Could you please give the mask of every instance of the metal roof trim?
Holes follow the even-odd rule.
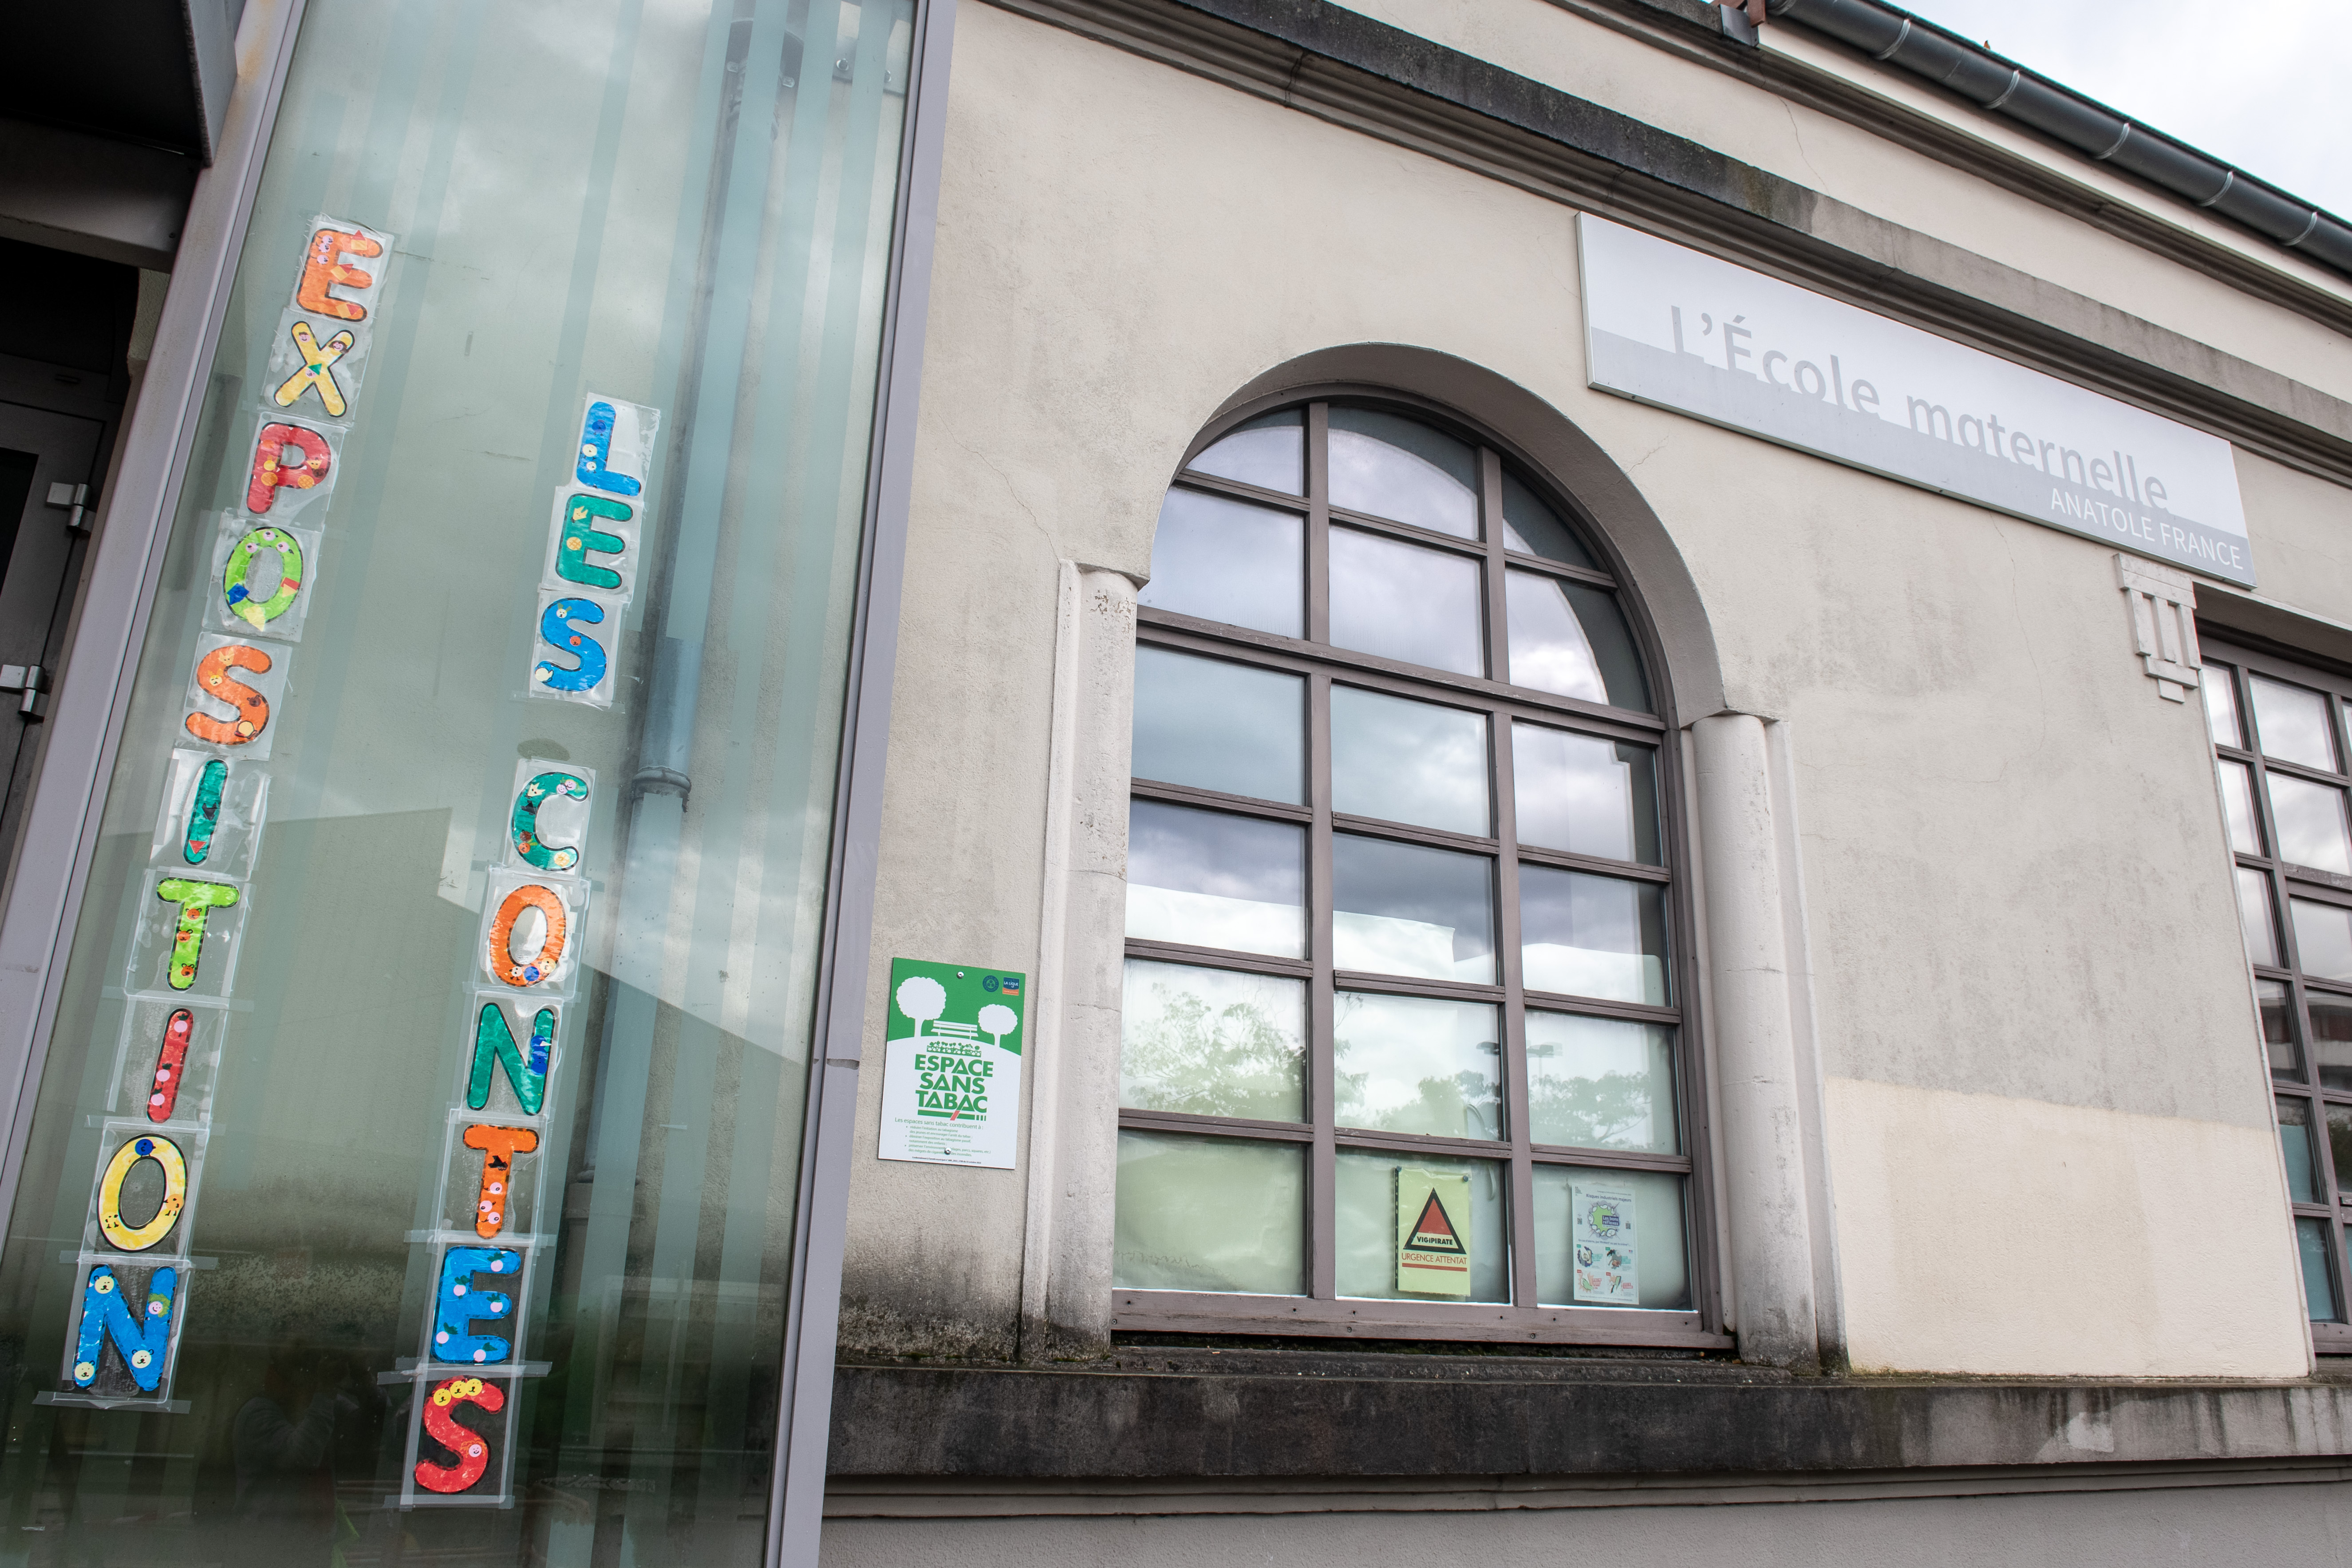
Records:
[[[2253,175],[1931,23],[1880,0],[1767,0],[1769,16],[1796,22],[1969,100],[1978,107],[2038,132],[2096,162],[2105,162],[2345,277],[2352,277],[2352,224]]]

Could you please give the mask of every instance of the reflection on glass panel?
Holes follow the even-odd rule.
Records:
[[[2321,1086],[2333,1089],[2352,1089],[2352,999],[2313,990],[2305,994],[2310,1025],[2309,1049]]]
[[[2210,736],[2215,744],[2235,748],[2242,746],[2231,668],[2209,663],[2200,682]]]
[[[2257,978],[2255,985],[2260,1017],[2269,1064],[2274,1073],[2291,1077],[2301,1077],[2294,1047],[2290,990],[2284,982]]]
[[[1119,1105],[1127,1108],[1255,1120],[1297,1121],[1305,1119],[1306,994],[1304,981],[1129,958],[1124,972]]]
[[[1304,519],[1300,515],[1181,488],[1172,488],[1166,493],[1154,542],[1151,579],[1137,596],[1139,605],[1287,637],[1300,637],[1304,630]]]
[[[2305,1292],[2308,1317],[2314,1321],[2337,1321],[2342,1316],[2326,1244],[2326,1222],[2317,1218],[2296,1218],[2299,1261]]]
[[[2330,980],[2352,983],[2352,909],[2292,897],[2289,900],[2299,967],[2304,973]]]
[[[1293,958],[1305,956],[1304,875],[1305,833],[1295,825],[1136,799],[1130,808],[1126,935],[1131,939],[1178,942]]]
[[[1332,803],[1334,811],[1481,837],[1492,834],[1486,715],[1336,684],[1331,690]]]
[[[2235,852],[2258,855],[2263,852],[2253,803],[2251,770],[2246,764],[2223,759],[2218,762],[2220,784],[2231,849]]]
[[[1304,494],[1304,410],[1291,409],[1258,417],[1242,424],[1201,453],[1188,467],[1190,470],[1289,494]]]
[[[1501,479],[1506,548],[1590,569],[1601,568],[1564,521],[1506,468]]]
[[[2314,1162],[2315,1152],[2310,1102],[2299,1098],[2281,1098],[2276,1101],[2277,1126],[2292,1202],[2309,1204],[2323,1201]]]
[[[1493,1302],[1509,1300],[1509,1276],[1505,1216],[1506,1166],[1502,1163],[1342,1148],[1336,1152],[1336,1288],[1340,1297],[1395,1300],[1464,1300]],[[1433,1190],[1445,1207],[1442,1221],[1454,1232],[1466,1269],[1466,1296],[1400,1288],[1400,1242],[1409,1226],[1423,1226]],[[1458,1178],[1467,1178],[1468,1215],[1454,1213],[1454,1203],[1445,1195],[1462,1192]],[[1433,1184],[1423,1179],[1426,1174],[1458,1179]]]
[[[2252,674],[2250,679],[2256,732],[2263,754],[2318,769],[2336,772],[2336,750],[2329,718],[2329,700],[2319,692]]]
[[[1539,1164],[1533,1167],[1533,1206],[1538,1301],[1545,1306],[1633,1308],[1687,1310],[1692,1304],[1683,1176],[1665,1173]]]
[[[1124,1130],[1119,1131],[1115,1217],[1114,1285],[1118,1288],[1296,1295],[1306,1291],[1305,1231],[1306,1145]]]
[[[1673,1029],[1666,1026],[1529,1009],[1525,1021],[1528,1081],[1528,1135],[1533,1142],[1671,1153],[1680,1152],[1674,1072]]]
[[[2352,1190],[2352,1106],[2326,1104],[2325,1110],[2331,1165],[2339,1193]]]
[[[1475,451],[1465,444],[1422,424],[1390,413],[1336,405],[1329,410],[1328,453],[1330,505],[1468,538],[1477,538],[1477,469]]]
[[[2243,934],[2250,961],[2256,964],[2278,967],[2280,961],[2274,919],[2265,873],[2242,867],[2235,872]]]
[[[1338,1122],[1339,1126],[1462,1138],[1502,1138],[1502,1069],[1498,1008],[1489,1004],[1342,992],[1334,1000],[1334,1078]]]
[[[1647,713],[1651,704],[1638,654],[1621,609],[1609,590],[1535,573],[1514,570],[1507,574],[1510,684]]]
[[[1514,780],[1517,839],[1523,843],[1601,858],[1660,864],[1654,748],[1582,735],[1520,721],[1513,725]]]
[[[1493,930],[1493,862],[1487,857],[1337,833],[1332,839],[1334,960],[1337,969],[1487,984],[1496,980]]]
[[[8,1367],[7,1555],[13,1563],[506,1565],[671,1561],[727,1568],[761,1563],[793,1275],[793,1214],[859,553],[912,5],[842,4],[310,0],[206,365],[127,714],[15,1210],[0,1271],[0,1363]],[[214,541],[259,512],[309,555],[239,626],[290,668],[253,747],[226,760],[226,812],[207,848],[171,790],[193,656],[227,604]],[[76,1240],[106,1160],[97,1112],[174,1118],[195,1185],[173,1235],[115,1277],[133,1302],[90,1375],[168,1407],[102,1410],[32,1402],[76,1388]],[[124,1001],[116,931],[176,915],[145,879],[150,847],[245,888],[234,968],[217,938],[199,942],[192,1036],[170,1107],[121,1093],[179,1049],[164,1006]],[[316,488],[258,486],[264,421],[309,440]],[[148,1268],[185,1249],[202,1265],[150,1316]],[[320,353],[318,379],[270,368],[298,324]],[[568,609],[540,592],[549,567],[575,585]],[[177,1331],[168,1372],[136,1339]],[[543,973],[488,963],[536,945]]]
[[[1140,778],[1293,804],[1303,801],[1305,679],[1301,677],[1141,644],[1137,647],[1132,771]]]
[[[1523,981],[1527,989],[1661,1005],[1669,999],[1664,889],[1659,886],[1524,863],[1519,869]]]
[[[2290,864],[2352,875],[2352,837],[2347,837],[2343,790],[2271,771],[2267,776],[2279,857]]]
[[[1351,529],[1334,527],[1329,531],[1330,644],[1410,663],[1475,676],[1485,672],[1481,565],[1474,559]]]

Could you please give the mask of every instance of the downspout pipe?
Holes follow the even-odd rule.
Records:
[[[1767,0],[1770,17],[1797,22],[1968,98],[1979,106],[2217,214],[2341,275],[2352,277],[2352,225],[2116,111],[1880,0]]]

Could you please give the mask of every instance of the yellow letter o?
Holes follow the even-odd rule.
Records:
[[[155,1246],[171,1233],[186,1204],[187,1174],[184,1152],[171,1140],[152,1134],[141,1134],[124,1142],[106,1168],[100,1185],[99,1219],[101,1231],[112,1244],[125,1251],[142,1251]],[[154,1159],[163,1171],[165,1189],[161,1206],[146,1224],[134,1227],[125,1222],[121,1214],[121,1189],[133,1165],[145,1157]]]

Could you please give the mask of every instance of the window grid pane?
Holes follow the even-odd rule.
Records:
[[[2352,697],[2352,681],[2263,655],[2210,645],[2202,685],[2209,733],[2217,749],[2218,803],[2234,857],[2237,900],[2252,963],[2262,1038],[2278,1095],[2277,1121],[2306,1305],[2317,1346],[2336,1354],[2352,1348],[2352,1276],[2347,1276],[2343,1178],[2352,1175],[2352,930],[2344,867],[2352,859],[2352,833],[2347,827],[2345,702]]]
[[[1466,447],[1468,469],[1437,433],[1418,450],[1404,420],[1311,404],[1304,411],[1303,623],[1274,628],[1258,601],[1193,574],[1171,625],[1147,593],[1139,663],[1135,812],[1122,1100],[1118,1288],[1416,1302],[1415,1311],[1498,1302],[1525,1312],[1642,1308],[1706,1331],[1707,1257],[1691,1246],[1707,1194],[1688,1151],[1706,1146],[1673,975],[1680,923],[1671,879],[1675,761],[1661,720],[1604,720],[1590,703],[1647,716],[1655,699],[1619,596],[1595,560],[1490,448]],[[1511,605],[1545,580],[1525,562],[1531,543],[1563,576],[1545,593],[1575,606],[1582,673],[1513,691]],[[1271,693],[1306,676],[1304,801],[1269,782],[1238,792],[1223,781],[1260,777],[1257,757],[1186,755],[1221,743],[1238,752],[1273,736],[1271,700],[1229,716],[1208,685]],[[1570,1211],[1579,1197],[1612,1212],[1621,1226],[1579,1287]],[[1395,451],[1442,458],[1446,483],[1375,452],[1396,488],[1368,506],[1362,433],[1373,426]],[[1210,444],[1172,495],[1268,479],[1239,469],[1231,432]],[[1248,1246],[1217,1251],[1207,1214],[1171,1196],[1194,1171]],[[1267,838],[1267,866],[1224,868],[1205,838]],[[1350,430],[1353,491],[1335,493],[1338,433]],[[1223,602],[1236,624],[1285,641],[1204,630]],[[1197,574],[1200,542],[1180,534],[1171,548]],[[1170,679],[1213,658],[1215,683]],[[1290,777],[1286,751],[1264,760],[1265,778]],[[1440,499],[1472,479],[1470,514]],[[1430,528],[1465,541],[1447,550],[1415,540]],[[1277,837],[1303,844],[1302,884]],[[1561,536],[1538,542],[1526,530],[1540,513]],[[1291,427],[1264,415],[1234,430],[1254,433]],[[1219,792],[1195,805],[1170,784]],[[1223,819],[1171,835],[1189,817]]]

